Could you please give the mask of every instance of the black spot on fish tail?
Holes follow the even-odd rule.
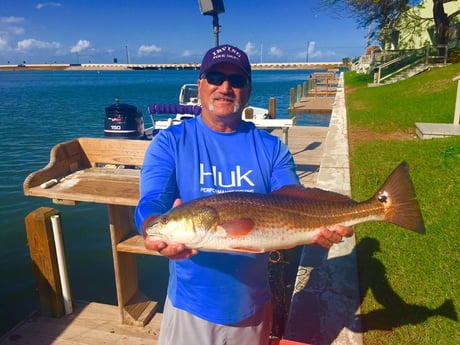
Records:
[[[402,162],[391,174],[381,188],[374,196],[378,201],[384,205],[385,213],[385,221],[392,223],[409,230],[423,234],[426,232],[424,223],[419,204],[416,198],[415,190],[409,174],[409,168],[407,162]]]

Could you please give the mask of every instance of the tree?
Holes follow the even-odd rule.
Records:
[[[337,8],[346,9],[356,18],[360,27],[370,27],[368,45],[371,39],[377,40],[381,42],[382,46],[385,46],[385,42],[393,41],[394,33],[399,31],[402,17],[414,6],[418,5],[421,1],[413,0],[397,0],[393,1],[387,0],[322,0],[322,4],[328,6],[333,6]],[[454,18],[460,17],[460,9],[448,15],[445,13],[444,4],[452,2],[460,2],[460,0],[433,0],[433,17],[428,19],[434,20],[435,38],[435,44],[442,45],[447,45],[449,38],[449,26]],[[414,16],[411,21],[414,32],[422,21],[427,20],[427,18],[423,18]]]
[[[370,46],[372,41],[380,41],[384,47],[386,41],[391,40],[391,33],[397,30],[402,14],[412,6],[414,0],[321,0],[324,6],[334,7],[342,13],[346,12],[351,13],[351,16],[356,18],[359,27],[369,28],[368,35],[368,46]]]
[[[449,27],[452,20],[458,16],[460,16],[460,9],[456,11],[449,15],[446,14],[444,8],[444,4],[451,2],[455,2],[458,0],[433,0],[433,16],[435,25],[436,39],[436,43],[440,45],[447,45],[449,38]]]

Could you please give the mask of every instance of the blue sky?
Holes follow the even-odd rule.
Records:
[[[179,63],[200,62],[205,51],[214,45],[212,16],[202,16],[197,0],[66,0],[51,2],[42,2],[27,0],[0,0],[0,64],[39,63],[112,63],[116,57],[119,63]],[[358,27],[355,20],[328,8],[319,8],[320,0],[224,0],[225,12],[219,15],[221,30],[219,37],[221,43],[233,44],[245,50],[253,63],[262,62],[305,62],[308,53],[308,62],[323,62],[340,61],[345,57],[355,57],[363,54],[367,44],[366,30]]]

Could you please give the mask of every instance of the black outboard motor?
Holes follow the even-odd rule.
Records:
[[[107,137],[125,139],[142,139],[144,136],[144,124],[141,110],[129,104],[120,104],[118,97],[115,100],[116,103],[110,106],[106,107],[105,118],[104,136]]]

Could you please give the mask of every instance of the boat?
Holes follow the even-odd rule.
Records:
[[[125,139],[140,139],[151,140],[159,131],[187,120],[193,118],[201,113],[201,104],[198,95],[198,84],[191,84],[187,83],[182,85],[179,93],[178,104],[150,104],[147,108],[152,124],[149,128],[144,128],[144,123],[142,112],[137,107],[127,104],[121,104],[119,98],[114,99],[116,103],[106,108],[106,112],[104,134],[107,137]],[[260,107],[248,106],[243,109],[243,119],[252,122],[259,128],[268,130],[272,130],[278,128],[282,129],[284,134],[284,142],[287,143],[288,129],[294,125],[295,119],[275,119],[271,117],[268,109]],[[172,117],[159,119],[155,118],[160,115],[168,114],[175,115]]]
[[[201,104],[198,95],[198,84],[192,84],[189,83],[182,85],[179,95],[179,104],[176,108],[170,105],[149,105],[148,110],[155,129],[163,129],[173,125],[178,124],[185,120],[192,118],[199,114],[198,109],[201,110]],[[243,109],[244,119],[269,119],[270,117],[268,109],[259,107],[249,106]],[[155,120],[155,114],[163,114],[170,113],[174,110],[177,111],[175,117],[164,120]]]

